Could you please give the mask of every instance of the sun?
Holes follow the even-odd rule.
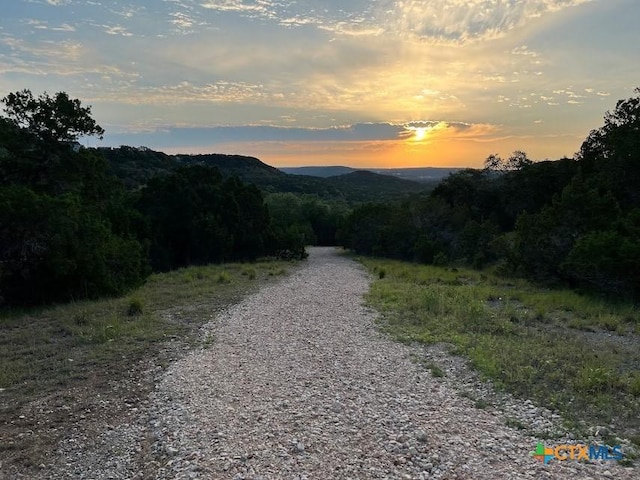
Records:
[[[427,134],[430,129],[427,127],[414,127],[413,130],[414,130],[413,137],[410,139],[417,142],[423,141],[426,138]]]
[[[429,134],[433,127],[428,126],[424,127],[420,126],[405,126],[406,130],[408,131],[407,140],[412,143],[419,143],[424,141],[428,138]]]

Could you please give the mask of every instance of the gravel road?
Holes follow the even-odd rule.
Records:
[[[414,359],[422,350],[391,341],[375,329],[375,313],[362,304],[371,279],[359,265],[328,248],[312,248],[307,264],[279,283],[267,287],[228,310],[205,328],[202,334],[212,337],[208,348],[191,352],[170,366],[160,378],[149,400],[147,428],[153,462],[145,469],[152,478],[253,479],[487,479],[550,478],[559,479],[640,478],[638,471],[605,461],[587,464],[554,461],[544,466],[529,455],[538,440],[523,431],[506,426],[504,415],[498,409],[476,409],[473,400],[461,395],[454,378],[435,378]],[[536,411],[530,402],[519,401],[510,410]]]

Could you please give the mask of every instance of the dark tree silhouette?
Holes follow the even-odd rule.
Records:
[[[5,107],[5,116],[18,127],[26,129],[41,140],[49,142],[70,142],[75,141],[81,136],[97,135],[101,140],[105,130],[98,125],[91,115],[91,107],[83,107],[79,99],[71,99],[66,92],[59,92],[52,97],[45,93],[36,98],[29,89],[24,90],[9,94],[1,100]]]

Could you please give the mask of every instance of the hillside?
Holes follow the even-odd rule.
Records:
[[[345,166],[305,166],[301,167],[285,167],[278,169],[281,171],[288,174],[304,176],[309,176],[327,178],[350,173],[356,171],[356,169]]]
[[[268,165],[256,158],[238,155],[211,154],[201,155],[169,155],[151,150],[123,146],[119,148],[107,149],[98,149],[107,160],[111,171],[123,181],[127,188],[134,189],[144,184],[155,175],[166,175],[182,165],[206,165],[215,167],[226,177],[235,176],[248,183],[253,183],[266,193],[285,192],[304,194],[312,194],[324,199],[342,200],[349,203],[359,203],[395,199],[425,190],[425,185],[412,181],[368,171],[357,171],[344,167],[348,173],[324,178],[314,176],[289,174]]]
[[[371,172],[382,175],[392,176],[396,178],[427,184],[434,184],[451,174],[460,171],[460,168],[417,167],[409,168],[362,168],[357,170]],[[290,174],[303,176],[324,177],[322,178],[333,177],[343,175],[357,171],[356,169],[345,166],[304,166],[302,167],[290,167],[280,168],[280,171]]]
[[[177,155],[173,157],[179,163],[187,165],[192,164],[200,164],[218,168],[224,176],[235,176],[246,182],[253,183],[258,185],[264,182],[268,183],[270,179],[284,176],[285,174],[274,167],[266,164],[254,157],[243,156],[239,155],[213,154],[205,154],[201,155]]]

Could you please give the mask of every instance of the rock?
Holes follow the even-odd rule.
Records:
[[[173,447],[168,446],[167,448],[166,446],[165,452],[170,456],[176,456],[179,452],[179,450]]]

